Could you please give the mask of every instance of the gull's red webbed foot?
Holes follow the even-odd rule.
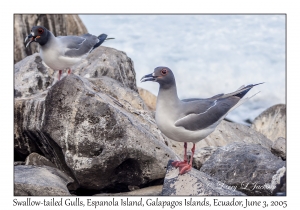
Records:
[[[195,150],[195,144],[193,144],[193,148],[191,149],[192,153],[189,163],[187,160],[187,151],[186,153],[187,148],[187,144],[185,141],[184,146],[184,161],[176,161],[172,162],[172,166],[178,168],[179,166],[179,175],[180,175],[184,174],[192,169],[192,163]]]
[[[189,163],[186,161],[173,161],[172,164],[172,166],[177,168],[180,167],[184,166]]]

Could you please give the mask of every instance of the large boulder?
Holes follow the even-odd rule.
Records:
[[[219,181],[228,185],[234,187],[238,190],[243,192],[248,195],[273,195],[280,190],[283,184],[281,181],[285,173],[285,162],[278,157],[274,155],[267,149],[257,144],[239,143],[235,142],[226,146],[221,147],[217,149],[203,165],[200,170],[201,171],[211,176]]]
[[[73,69],[74,74],[89,78],[98,78],[102,76],[107,76],[119,81],[123,85],[137,92],[135,73],[132,61],[124,52],[101,46],[94,50],[80,63],[76,65]],[[57,72],[45,66],[38,52],[32,55],[15,64],[15,82],[14,93],[16,98],[20,98],[29,97],[39,93],[41,94],[57,82]],[[67,74],[64,72],[63,77]]]
[[[273,106],[269,108],[263,112],[257,117],[256,117],[251,126],[251,128],[261,133],[271,140],[274,141],[280,137],[285,138],[286,138],[286,105],[284,104],[279,104]]]
[[[114,49],[108,47],[100,46],[94,50],[84,59],[79,63],[72,67],[72,71],[76,74],[82,77],[89,78],[98,78],[102,76],[106,76],[114,79],[118,81],[123,85],[137,92],[138,90],[136,84],[136,75],[134,69],[133,62],[130,57],[127,56],[125,52]]]
[[[71,182],[73,182],[72,178],[71,178],[59,170],[58,169],[46,166],[39,166],[19,165],[14,167],[14,195],[17,196],[69,196],[71,195],[68,190],[67,185]]]
[[[94,78],[85,78],[71,74],[56,83],[42,94],[36,94],[26,98],[15,98],[15,141],[15,150],[28,154],[37,150],[53,163],[60,169],[76,180],[81,188],[99,190],[105,188],[121,187],[130,185],[138,186],[164,177],[167,163],[170,158],[177,159],[176,154],[166,145],[170,145],[169,140],[162,136],[156,125],[154,120],[137,92],[126,87],[121,83],[108,77]]]
[[[15,14],[14,17],[14,63],[18,62],[27,56],[39,51],[38,50],[38,44],[32,44],[27,48],[25,48],[25,44],[24,42],[25,38],[29,35],[33,26],[40,25],[45,27],[51,31],[55,36],[76,35],[81,35],[87,33],[87,30],[78,15],[51,14]],[[101,32],[98,33],[101,34]]]

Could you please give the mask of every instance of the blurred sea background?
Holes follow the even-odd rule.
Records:
[[[156,66],[167,66],[175,73],[179,98],[206,98],[221,93],[229,93],[244,85],[265,82],[264,84],[254,87],[246,96],[250,96],[259,93],[229,114],[227,118],[235,122],[246,124],[247,120],[253,121],[262,111],[276,104],[285,103],[286,95],[286,71],[285,67],[286,51],[286,15],[281,15],[177,15],[110,15],[79,15],[90,33],[96,35],[103,33],[116,39],[107,41],[101,45],[123,51],[133,60],[136,73],[137,86],[148,90],[157,96],[159,84],[152,82],[141,83],[139,79],[146,74],[152,73]]]

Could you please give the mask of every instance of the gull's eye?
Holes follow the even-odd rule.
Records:
[[[44,30],[43,28],[39,28],[38,31],[39,34],[43,34]]]
[[[167,73],[167,69],[162,69],[161,72],[162,75],[166,75]]]

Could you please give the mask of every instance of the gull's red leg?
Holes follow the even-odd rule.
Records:
[[[195,143],[193,143],[193,146],[191,150],[192,151],[192,155],[191,156],[189,165],[192,166],[192,163],[195,150]]]
[[[58,80],[60,80],[62,74],[62,70],[59,70],[58,76]]]
[[[179,166],[183,165],[187,164],[188,160],[187,162],[187,142],[184,142],[184,161],[176,161],[172,162],[172,166],[178,168],[176,167],[181,167]]]
[[[71,69],[69,67],[68,71],[68,75],[71,74]]]
[[[192,168],[192,163],[195,150],[195,143],[193,143],[193,145],[192,150],[191,148],[192,153],[189,164],[185,163],[187,164],[181,166],[179,169],[180,170],[179,173],[181,175],[191,170]]]

